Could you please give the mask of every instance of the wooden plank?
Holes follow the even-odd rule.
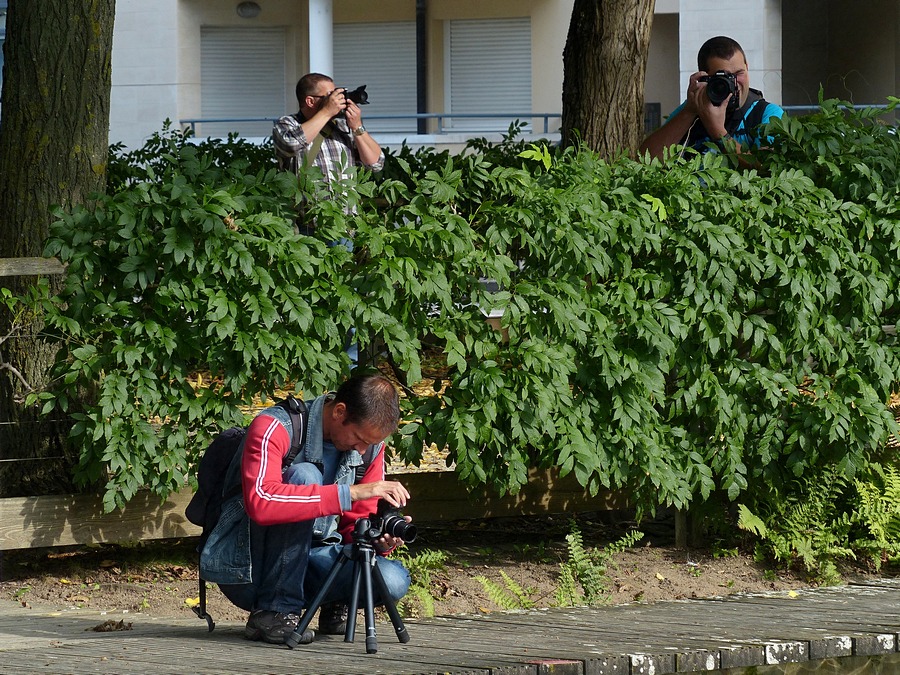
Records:
[[[57,258],[29,257],[23,257],[19,258],[0,258],[0,277],[36,275],[45,274],[61,274],[65,272],[65,267]]]
[[[189,490],[171,495],[164,503],[148,493],[137,496],[121,511],[104,515],[101,498],[94,495],[44,496],[0,499],[0,550],[108,542],[117,542],[197,536],[200,530],[185,519],[184,510],[193,494]],[[429,522],[506,516],[625,508],[624,498],[618,493],[602,493],[593,497],[570,475],[561,479],[556,470],[532,471],[530,480],[517,495],[497,496],[482,488],[469,493],[453,472],[406,473],[388,477],[403,482],[413,496],[405,511],[418,522]]]
[[[93,495],[58,495],[0,499],[0,550],[105,542],[136,541],[146,539],[174,538],[199,534],[199,528],[186,521],[184,509],[191,495],[186,492],[173,495],[162,505],[159,498],[146,493],[136,496],[124,509],[108,514],[103,512],[101,497]]]
[[[110,616],[97,610],[24,607],[18,602],[0,598],[0,648],[5,672],[32,673],[185,672],[188,663],[192,672],[244,673],[250,664],[264,663],[267,672],[313,672],[328,675],[363,673],[374,675],[552,675],[625,675],[705,672],[714,667],[777,667],[786,672],[900,672],[900,655],[896,651],[896,631],[882,631],[879,614],[892,614],[900,601],[900,587],[891,586],[885,594],[871,595],[861,586],[816,589],[791,599],[779,593],[751,597],[592,608],[547,609],[472,616],[458,616],[406,621],[412,640],[401,645],[391,635],[390,624],[378,623],[378,654],[365,654],[360,625],[354,644],[346,644],[337,636],[320,637],[312,644],[289,650],[242,639],[243,621],[222,621],[212,634],[194,618],[157,619],[137,613],[125,615],[133,630],[99,634],[88,630]],[[838,612],[857,631],[851,656],[849,638],[840,638],[842,648],[816,654],[809,636],[828,633]],[[741,628],[734,640],[717,639],[723,619]],[[780,605],[758,603],[760,597],[783,600]]]
[[[622,493],[603,491],[592,497],[587,490],[579,485],[573,473],[561,478],[557,469],[544,470],[531,470],[528,481],[517,494],[500,497],[486,488],[473,489],[470,493],[454,472],[399,474],[388,478],[404,483],[411,495],[411,499],[404,511],[420,522],[428,522],[586,511],[602,511],[628,508],[627,501]]]

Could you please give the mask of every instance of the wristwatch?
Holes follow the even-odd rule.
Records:
[[[366,126],[361,125],[360,126],[353,130],[353,135],[358,137],[368,132],[367,131],[365,127]]]

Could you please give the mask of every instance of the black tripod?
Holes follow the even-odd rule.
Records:
[[[375,564],[376,555],[373,543],[382,533],[378,528],[373,528],[369,519],[361,518],[355,524],[353,544],[344,545],[340,555],[333,565],[321,589],[308,607],[294,632],[285,638],[285,644],[293,650],[300,642],[315,613],[322,603],[344,565],[352,560],[355,565],[347,624],[343,641],[353,643],[355,631],[360,589],[363,589],[365,602],[366,652],[370,654],[378,652],[375,628],[373,580],[389,615],[399,641],[404,644],[410,639],[397,609],[387,590],[381,571]]]

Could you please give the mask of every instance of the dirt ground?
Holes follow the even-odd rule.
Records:
[[[67,607],[92,608],[116,616],[192,617],[189,605],[197,596],[197,575],[193,540],[176,540],[132,546],[102,546],[6,552],[0,560],[0,598],[31,606],[61,609]],[[407,548],[411,555],[420,555],[425,551],[441,551],[447,558],[443,566],[431,573],[429,588],[435,615],[500,611],[476,577],[483,576],[507,588],[502,572],[521,587],[536,607],[555,607],[561,563],[569,559],[564,536],[571,531],[571,518],[565,515],[448,523],[437,527],[420,525],[418,540]],[[605,584],[609,604],[711,597],[736,593],[794,589],[810,586],[809,581],[755,560],[749,553],[712,543],[702,549],[680,550],[674,546],[674,527],[664,520],[638,527],[646,534],[638,543],[611,557],[607,565]],[[627,520],[611,523],[609,514],[581,514],[576,521],[586,547],[603,550],[632,526]],[[216,587],[209,588],[209,610],[216,620],[244,620],[247,614],[227,602]],[[401,608],[406,616],[421,616],[430,612],[420,601],[412,599]]]

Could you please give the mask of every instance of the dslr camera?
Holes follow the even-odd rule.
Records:
[[[403,515],[399,510],[384,499],[379,499],[376,513],[371,515],[370,520],[369,538],[374,539],[384,534],[400,538],[409,543],[413,542],[417,535],[417,530],[414,525],[406,521]]]
[[[344,90],[344,94],[346,99],[353,102],[358,105],[363,105],[368,104],[368,94],[366,91],[366,85],[362,85],[353,90],[346,88]]]
[[[709,99],[712,104],[718,107],[727,99],[729,95],[732,95],[732,100],[729,105],[729,109],[737,106],[737,98],[736,75],[722,71],[718,71],[712,75],[701,76],[698,81],[707,83],[706,91]]]

